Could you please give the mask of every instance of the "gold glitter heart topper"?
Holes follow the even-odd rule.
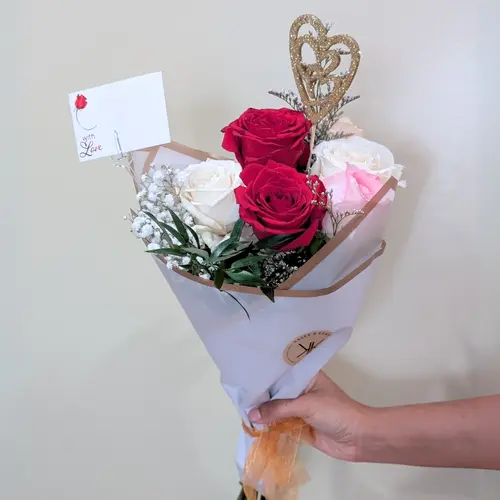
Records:
[[[328,35],[329,27],[325,26],[317,16],[307,14],[301,16],[295,20],[291,27],[290,34],[290,53],[291,63],[297,87],[308,119],[315,125],[328,115],[339,103],[350,87],[358,69],[361,56],[358,43],[351,37],[347,35]],[[305,63],[303,49],[307,44],[315,55],[315,62],[311,64]],[[343,57],[350,57],[350,64],[346,71],[336,73],[343,61]],[[315,31],[300,35],[300,29],[309,24]],[[326,86],[327,92],[323,91]]]

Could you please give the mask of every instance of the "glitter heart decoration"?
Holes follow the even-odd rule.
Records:
[[[328,35],[328,28],[315,16],[306,13],[295,20],[290,29],[290,55],[292,67],[297,87],[308,119],[315,125],[328,115],[339,103],[350,87],[358,69],[361,56],[358,43],[351,37],[347,35]],[[308,44],[315,56],[316,61],[311,64],[305,63],[303,57],[303,49]],[[341,64],[343,57],[350,57],[350,65],[346,72],[335,73]],[[309,24],[317,32],[299,35],[301,28]],[[329,87],[329,93],[321,93],[321,88],[325,86]]]

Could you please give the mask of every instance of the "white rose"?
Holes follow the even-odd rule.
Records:
[[[193,228],[210,248],[214,248],[232,229],[239,216],[239,207],[236,202],[234,190],[242,184],[240,177],[242,169],[237,162],[229,160],[216,160],[210,159],[200,163],[188,166],[183,172],[183,182],[180,194],[182,205],[192,216],[196,225]]]
[[[403,167],[395,164],[393,155],[389,149],[382,145],[368,140],[358,136],[353,136],[348,138],[323,142],[316,146],[313,152],[316,156],[316,160],[312,168],[312,173],[319,176],[323,179],[346,170],[348,165],[352,165],[380,177],[383,182],[387,181],[392,175],[399,180],[401,178]]]

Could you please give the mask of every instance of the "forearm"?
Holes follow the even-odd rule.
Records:
[[[500,469],[500,395],[459,401],[406,406],[368,410],[359,445],[359,460],[365,462],[391,463],[420,466],[495,469]]]

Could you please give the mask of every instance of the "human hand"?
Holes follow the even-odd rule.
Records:
[[[360,443],[365,417],[369,412],[369,408],[353,400],[338,387],[324,372],[320,372],[311,382],[303,395],[293,400],[278,400],[269,402],[251,411],[249,417],[252,422],[258,424],[268,424],[288,418],[299,417],[315,429],[315,440],[313,444],[316,448],[332,457],[348,461],[357,461],[359,453]]]
[[[500,470],[500,394],[454,401],[378,408],[367,407],[351,399],[321,371],[301,396],[293,400],[280,400],[269,402],[249,413],[250,420],[255,423],[267,424],[294,417],[301,418],[315,429],[315,447],[329,456],[348,461],[385,463],[432,467],[451,467]]]

